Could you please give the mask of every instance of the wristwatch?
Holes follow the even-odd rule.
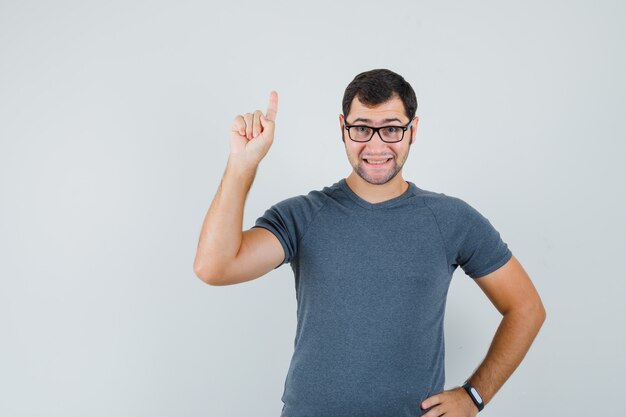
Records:
[[[466,382],[463,386],[463,387],[470,397],[480,412],[484,407],[484,402],[477,389],[468,382]]]

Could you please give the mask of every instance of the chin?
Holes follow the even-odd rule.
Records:
[[[380,175],[374,176],[369,175],[369,173],[359,167],[355,170],[357,175],[365,181],[373,185],[382,185],[387,183],[397,176],[400,170],[394,170],[390,173],[384,173]]]

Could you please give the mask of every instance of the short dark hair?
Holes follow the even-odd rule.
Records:
[[[394,94],[398,96],[403,103],[406,116],[412,120],[417,109],[417,101],[415,93],[410,84],[400,75],[388,69],[373,69],[359,74],[352,80],[345,90],[342,103],[344,118],[348,116],[353,99],[356,96],[360,102],[369,107],[375,106],[385,102],[392,98]]]

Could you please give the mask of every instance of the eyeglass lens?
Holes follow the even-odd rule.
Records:
[[[389,142],[393,142],[400,141],[403,137],[404,131],[402,128],[391,126],[387,127],[384,127],[379,130],[379,132],[383,140]],[[371,138],[373,133],[373,129],[369,127],[365,126],[354,126],[349,128],[349,133],[352,140],[359,141],[367,141]]]

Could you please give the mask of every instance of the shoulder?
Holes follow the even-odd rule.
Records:
[[[423,204],[429,208],[437,218],[446,219],[453,219],[464,218],[468,216],[472,216],[477,213],[476,209],[463,199],[457,196],[446,194],[446,193],[420,189],[417,195],[422,200]]]
[[[329,201],[336,189],[334,186],[329,186],[319,190],[312,190],[307,193],[293,196],[284,199],[276,203],[273,207],[282,211],[297,212],[313,212],[320,209]]]
[[[429,208],[434,218],[440,229],[446,236],[450,236],[465,232],[477,226],[489,227],[490,222],[475,206],[459,196],[451,195],[440,192],[435,192],[424,190],[417,195],[421,195],[424,206]]]

